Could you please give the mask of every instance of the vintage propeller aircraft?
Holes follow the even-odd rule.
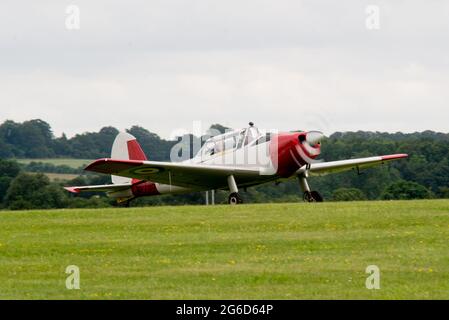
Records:
[[[297,178],[306,202],[322,202],[323,198],[318,192],[310,189],[307,179],[309,175],[339,172],[354,169],[358,170],[391,161],[408,157],[407,153],[327,162],[322,162],[317,160],[321,150],[321,141],[325,135],[317,131],[302,132],[268,133],[263,134],[250,122],[249,127],[225,133],[209,138],[193,158],[180,162],[169,162],[149,161],[135,138],[130,133],[119,133],[114,142],[110,158],[99,159],[87,166],[85,170],[112,175],[112,184],[106,185],[66,187],[65,189],[73,193],[88,192],[106,192],[108,196],[116,199],[118,203],[129,205],[129,202],[137,197],[211,190],[229,190],[228,202],[233,205],[243,203],[239,194],[239,189],[274,181],[279,182],[286,179]]]

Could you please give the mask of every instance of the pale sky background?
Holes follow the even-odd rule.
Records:
[[[102,126],[111,125],[123,130],[136,123],[166,138],[180,128],[192,131],[192,121],[202,121],[204,131],[212,123],[219,123],[233,127],[241,127],[252,121],[262,128],[287,130],[296,129],[319,129],[329,134],[335,131],[362,130],[404,132],[431,130],[449,132],[449,1],[428,0],[349,1],[249,0],[149,0],[105,1],[101,0],[45,1],[1,0],[0,5],[0,122],[9,119],[20,121],[39,118],[49,122],[58,137],[63,131],[70,136],[87,131],[98,131]],[[80,30],[66,29],[66,7],[72,4],[80,8]],[[368,5],[377,5],[380,11],[380,30],[369,30],[365,23],[368,15],[365,11]]]

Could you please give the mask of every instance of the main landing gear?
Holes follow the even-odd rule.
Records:
[[[136,198],[132,197],[130,198],[118,198],[116,202],[118,207],[129,208],[130,206],[131,201],[135,199]]]
[[[233,176],[234,175],[230,175],[227,180],[228,182],[228,186],[231,193],[229,196],[228,201],[229,204],[231,205],[235,205],[240,204],[243,202],[238,192],[238,190],[237,185]]]
[[[307,181],[307,177],[304,175],[299,175],[298,178],[300,186],[304,193],[303,194],[303,198],[305,202],[323,202],[323,198],[318,191],[311,191]]]
[[[323,199],[319,192],[315,191],[308,191],[304,192],[303,198],[305,202],[323,202]]]
[[[239,194],[237,193],[232,193],[229,195],[228,202],[228,203],[232,205],[241,204],[243,202]]]

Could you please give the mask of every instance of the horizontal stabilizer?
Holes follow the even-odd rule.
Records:
[[[125,184],[117,184],[103,185],[83,186],[65,187],[63,188],[70,192],[77,194],[83,192],[115,192],[125,190],[131,187],[132,185],[131,183],[127,183]]]

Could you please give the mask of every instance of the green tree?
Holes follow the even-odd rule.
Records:
[[[0,202],[2,202],[3,198],[4,198],[12,180],[18,175],[20,171],[20,167],[18,163],[16,161],[10,160],[6,160],[0,159]]]
[[[391,184],[382,192],[381,198],[385,200],[399,200],[420,199],[427,199],[432,197],[432,194],[430,190],[424,186],[412,181],[406,181],[402,180]]]
[[[3,123],[0,127],[0,140],[2,146],[6,147],[6,152],[17,157],[27,157],[31,158],[44,157],[50,157],[54,156],[54,152],[52,148],[53,140],[53,136],[50,125],[44,121],[39,119],[33,119],[35,120],[26,121],[22,123],[18,123],[8,120]]]
[[[449,187],[440,187],[439,190],[439,196],[443,198],[449,198]]]
[[[72,152],[71,156],[77,158],[92,159],[110,156],[113,142],[119,132],[116,128],[112,127],[104,127],[98,132],[90,132],[77,135],[71,139],[67,141],[68,149]]]
[[[56,184],[51,184],[48,177],[40,173],[34,174],[20,173],[11,183],[7,191],[5,198],[5,204],[8,208],[13,210],[30,209],[40,209],[61,208],[66,206],[67,202],[67,197],[62,188]]]
[[[355,188],[339,188],[333,192],[332,199],[335,201],[353,201],[364,200],[367,198],[366,197],[362,190]]]

